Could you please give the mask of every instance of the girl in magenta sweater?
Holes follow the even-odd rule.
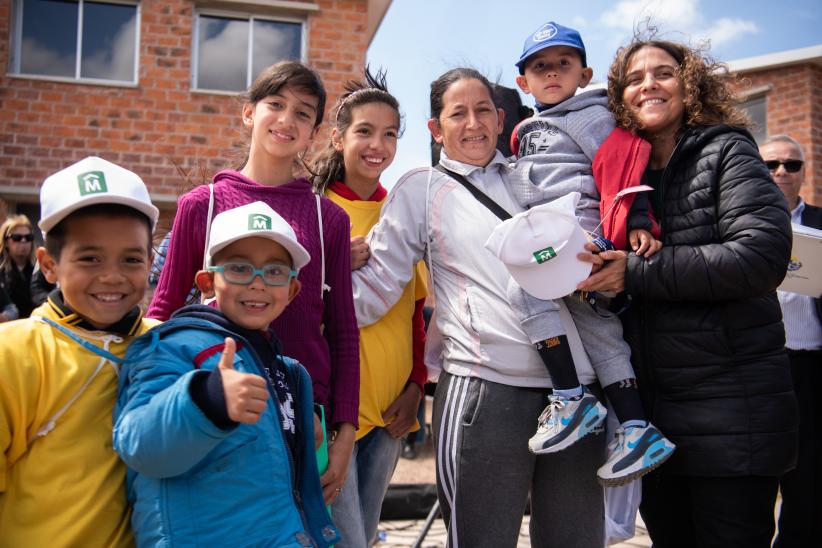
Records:
[[[350,267],[350,222],[345,212],[326,198],[317,198],[309,181],[303,178],[293,179],[293,168],[313,141],[323,117],[326,95],[318,74],[300,63],[291,61],[276,64],[262,71],[243,98],[242,121],[251,136],[247,158],[238,169],[221,171],[213,178],[213,215],[258,200],[268,204],[292,225],[299,241],[309,252],[312,261],[298,273],[303,290],[271,325],[284,345],[283,353],[296,359],[306,367],[312,379],[315,401],[325,406],[327,423],[332,426],[328,469],[321,477],[326,503],[333,501],[344,484],[355,439],[359,399],[359,361],[358,330],[353,306]],[[164,320],[183,305],[197,272],[202,266],[211,191],[203,184],[180,197],[165,265],[147,315]]]

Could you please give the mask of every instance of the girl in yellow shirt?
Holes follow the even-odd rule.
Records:
[[[332,504],[332,516],[342,535],[338,548],[371,546],[376,540],[381,504],[400,454],[402,438],[409,432],[418,428],[416,414],[427,376],[423,355],[425,336],[422,309],[427,291],[425,266],[421,263],[399,302],[378,322],[360,329],[360,392],[359,421],[354,452],[346,482],[339,496]],[[344,209],[351,219],[352,249],[352,267],[356,268],[366,261],[369,253],[364,237],[378,220],[387,193],[378,180],[393,160],[402,126],[398,102],[386,89],[385,72],[378,72],[375,78],[366,68],[365,82],[348,82],[342,95],[332,111],[332,129],[330,143],[315,164],[313,181],[316,189]]]

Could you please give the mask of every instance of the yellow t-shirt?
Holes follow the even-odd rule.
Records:
[[[133,545],[125,487],[125,466],[112,448],[112,415],[117,396],[118,376],[110,362],[106,362],[79,396],[55,422],[54,428],[43,437],[36,437],[37,431],[68,404],[98,368],[102,359],[47,323],[30,318],[0,325],[0,547],[44,546],[55,547],[72,546],[127,547]],[[104,344],[90,337],[104,335],[72,327],[78,318],[75,314],[66,315],[48,302],[35,310],[33,315],[48,318],[99,347]],[[110,341],[109,352],[122,358],[130,341],[156,323],[152,320],[137,319],[130,335]]]
[[[360,329],[360,377],[359,426],[356,436],[359,440],[375,427],[384,427],[386,423],[382,419],[382,414],[404,390],[412,370],[412,320],[416,301],[427,296],[427,271],[422,260],[417,266],[414,274],[400,299],[388,313],[376,323]],[[346,211],[351,219],[351,236],[365,236],[378,220],[384,200],[372,201],[349,200],[330,190],[325,195]],[[419,429],[417,424],[412,430]]]

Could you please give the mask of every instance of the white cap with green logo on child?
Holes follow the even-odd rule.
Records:
[[[38,225],[45,234],[74,211],[88,206],[100,204],[118,204],[130,207],[146,215],[151,223],[152,231],[159,217],[159,211],[152,203],[146,186],[142,179],[134,173],[113,163],[97,157],[88,157],[46,178],[40,190],[41,218]]]
[[[592,264],[578,259],[577,254],[585,251],[584,246],[587,241],[586,233],[579,224],[574,214],[575,208],[580,196],[579,192],[573,192],[555,200],[520,213],[496,226],[484,246],[503,262],[513,278],[527,293],[544,300],[557,299],[573,293],[577,285],[590,274]]]
[[[209,266],[213,257],[221,250],[235,241],[248,237],[260,237],[272,240],[283,246],[290,253],[293,263],[292,268],[298,271],[310,261],[310,255],[298,241],[295,232],[289,223],[264,202],[258,201],[222,212],[215,216],[210,229],[207,257]]]

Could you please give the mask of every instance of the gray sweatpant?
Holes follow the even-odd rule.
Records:
[[[600,383],[604,387],[622,380],[636,377],[630,362],[630,349],[623,337],[621,322],[617,316],[601,310],[607,317],[603,317],[596,313],[589,304],[572,295],[563,299],[574,321],[584,348]],[[511,278],[507,288],[507,295],[512,308],[519,318],[524,332],[533,344],[558,336],[567,334],[558,313],[559,307],[555,301],[538,299],[526,292]],[[562,367],[566,364],[550,364],[549,375],[553,366]]]
[[[538,548],[601,548],[604,544],[604,492],[596,479],[596,471],[605,459],[605,435],[592,434],[561,452],[538,456],[529,451],[527,442],[534,432],[536,418],[544,407],[547,389],[515,387],[471,377],[456,376],[443,372],[440,376],[434,400],[433,421],[436,449],[438,497],[443,518],[448,530],[448,547],[453,548],[515,548],[529,492],[531,496],[530,532],[531,546]]]

